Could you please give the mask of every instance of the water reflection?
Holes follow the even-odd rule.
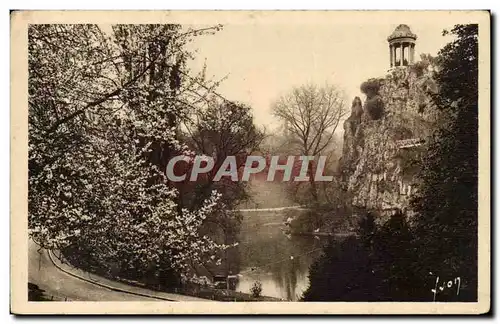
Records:
[[[243,221],[239,238],[240,244],[237,249],[239,260],[239,280],[235,290],[248,293],[255,281],[260,281],[262,285],[262,295],[280,298],[287,300],[298,300],[308,285],[308,275],[309,267],[320,252],[324,242],[310,237],[287,237],[283,232],[283,213],[261,213],[245,215]]]

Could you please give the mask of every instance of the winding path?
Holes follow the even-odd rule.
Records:
[[[87,301],[207,301],[209,300],[182,295],[153,291],[148,289],[127,285],[123,283],[112,281],[80,270],[61,263],[45,250],[41,248],[31,240],[29,241],[28,270],[28,281],[39,286],[48,296],[54,296],[56,300]]]
[[[62,263],[48,251],[40,248],[35,242],[29,239],[28,270],[28,281],[36,285],[43,290],[45,294],[52,297],[56,300],[87,301],[212,301],[204,299],[183,295],[153,291],[148,289],[128,285],[124,283],[113,281],[81,270]],[[279,212],[292,209],[302,210],[304,206],[289,206],[291,207],[242,209],[236,211],[249,213],[256,212]]]

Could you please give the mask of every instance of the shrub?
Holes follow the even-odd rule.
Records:
[[[305,292],[302,299],[308,301],[429,301],[428,292],[432,287],[433,281],[427,281],[417,274],[416,270],[412,266],[415,261],[412,242],[413,237],[405,216],[401,211],[397,210],[388,220],[377,224],[381,216],[370,212],[360,218],[357,228],[358,235],[349,237],[342,241],[331,241],[324,249],[324,253],[313,264],[310,269],[309,280],[309,286]]]
[[[262,283],[259,281],[255,281],[257,282],[254,282],[250,290],[251,293],[254,298],[257,298],[261,296],[262,290]]]
[[[429,62],[425,61],[420,61],[415,63],[411,66],[411,70],[418,76],[416,77],[420,77],[427,71],[429,64]]]
[[[436,94],[439,90],[438,91],[438,86],[435,80],[429,77],[430,78],[426,78],[422,84],[422,88],[426,93],[431,94]]]
[[[381,87],[380,80],[373,78],[366,81],[361,84],[360,89],[367,97],[367,98],[371,98],[377,95]]]
[[[369,115],[372,120],[376,120],[381,118],[383,116],[384,108],[384,103],[382,99],[379,95],[377,95],[371,98],[367,98],[365,102],[365,112]]]

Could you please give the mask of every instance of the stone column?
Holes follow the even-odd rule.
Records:
[[[405,43],[405,48],[408,49],[407,53],[408,52],[407,54],[406,52],[405,58],[407,62],[407,65],[409,65],[410,58],[409,54],[409,49],[410,45],[409,43]]]
[[[399,66],[403,66],[404,49],[402,41],[400,44],[400,62]]]
[[[412,44],[410,42],[408,45],[408,65],[410,65],[412,60],[411,59],[411,48]]]
[[[405,43],[401,43],[401,66],[404,66],[405,64]]]
[[[398,61],[398,57],[399,43],[395,43],[397,44],[394,44],[394,49],[395,47],[394,54],[394,60],[395,66],[398,66],[399,65]]]
[[[411,64],[415,63],[414,62],[414,54],[415,44],[411,44],[410,51],[411,51],[410,56],[411,60]]]
[[[405,56],[405,45],[402,41],[401,43],[401,61],[400,65],[402,66],[404,65],[404,61],[403,63]]]
[[[393,65],[393,52],[392,45],[389,45],[390,53],[390,66],[392,69]]]
[[[402,51],[401,43],[398,43],[398,46],[399,56],[395,58],[397,59],[395,60],[399,61],[398,66],[402,65],[401,64],[401,49]]]
[[[397,54],[397,49],[396,44],[394,44],[392,45],[393,51],[393,64],[394,68],[396,66]]]

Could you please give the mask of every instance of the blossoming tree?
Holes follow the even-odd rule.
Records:
[[[193,55],[184,48],[196,36],[217,30],[219,26],[202,30],[183,30],[179,25],[115,25],[111,29],[96,25],[30,25],[29,32],[29,231],[31,238],[45,248],[62,250],[70,248],[79,254],[79,260],[83,266],[104,268],[111,274],[128,272],[140,275],[172,270],[183,275],[191,275],[195,264],[209,260],[218,251],[227,248],[199,232],[205,219],[225,207],[220,202],[220,194],[214,191],[198,209],[190,210],[179,203],[177,191],[167,180],[164,174],[164,164],[168,157],[181,152],[188,154],[186,145],[179,141],[179,125],[197,103],[193,93],[198,93],[200,88],[208,89],[214,86],[201,75],[187,78],[185,64]]]

